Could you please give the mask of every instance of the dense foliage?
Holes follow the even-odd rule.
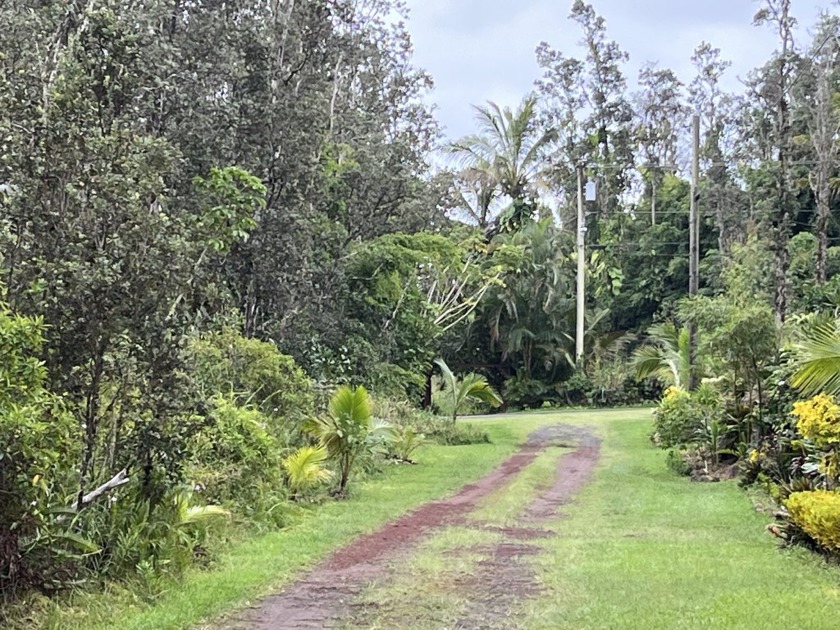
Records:
[[[0,352],[0,600],[110,579],[140,581],[148,598],[212,548],[214,527],[278,527],[301,506],[350,492],[355,479],[391,462],[411,461],[426,439],[455,445],[488,439],[481,430],[434,416],[502,408],[651,403],[670,384],[655,420],[662,445],[692,451],[707,475],[740,459],[748,478],[765,482],[781,500],[797,491],[834,491],[839,485],[835,403],[821,397],[792,406],[798,397],[838,393],[840,378],[838,206],[840,19],[823,15],[810,43],[796,40],[789,0],[763,0],[756,22],[779,34],[778,52],[748,77],[744,94],[727,94],[721,81],[729,65],[711,44],[700,43],[692,59],[697,74],[686,86],[668,69],[645,65],[631,90],[623,51],[591,4],[574,0],[570,17],[582,33],[584,57],[569,57],[543,42],[536,51],[542,75],[518,107],[480,106],[474,135],[445,142],[425,100],[432,78],[415,66],[401,0],[58,2],[11,0],[0,5]],[[702,113],[699,297],[688,295],[688,113]],[[576,356],[576,273],[579,254],[586,270],[583,357]],[[586,209],[586,226],[575,226],[578,166],[599,192]],[[575,248],[576,228],[586,228],[582,255]],[[441,153],[452,158],[447,170],[431,167]]]

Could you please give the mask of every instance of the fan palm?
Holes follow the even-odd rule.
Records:
[[[638,379],[656,376],[669,383],[681,388],[688,384],[691,370],[689,332],[687,328],[678,329],[673,323],[654,324],[648,331],[651,343],[636,350],[632,363]]]
[[[328,416],[319,418],[313,418],[304,423],[303,429],[314,436],[326,450],[329,456],[338,460],[340,477],[338,491],[342,495],[346,488],[353,465],[361,454],[376,452],[393,434],[393,429],[389,423],[372,418],[372,401],[366,389],[361,386],[354,388],[345,385],[339,388],[330,400]]]
[[[797,347],[800,360],[800,367],[792,380],[792,384],[808,396],[823,392],[835,395],[840,394],[840,327],[837,320],[818,324],[811,330],[806,333],[806,337]]]
[[[467,401],[485,402],[495,408],[500,406],[503,402],[498,394],[487,381],[484,376],[475,373],[471,373],[458,380],[448,366],[441,358],[434,361],[440,369],[444,380],[444,390],[451,399],[452,407],[452,420],[454,424],[457,420],[457,415]]]

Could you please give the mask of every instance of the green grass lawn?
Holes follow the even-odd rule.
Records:
[[[649,420],[644,417],[628,421],[599,415],[605,438],[602,463],[595,480],[566,511],[569,517],[553,525],[559,536],[542,542],[547,552],[535,561],[547,595],[522,605],[523,627],[537,629],[612,629],[739,628],[761,630],[798,628],[820,630],[840,627],[840,571],[803,549],[780,551],[765,528],[769,518],[755,511],[748,496],[733,482],[701,485],[673,475],[665,466],[664,453],[652,448],[647,438]]]

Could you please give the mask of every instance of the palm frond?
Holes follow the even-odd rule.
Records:
[[[671,371],[662,349],[656,346],[641,346],[634,354],[632,361],[632,365],[635,370],[637,379],[640,380],[653,376],[664,376],[673,381],[675,376]]]
[[[503,402],[498,394],[487,381],[485,377],[478,374],[472,373],[465,376],[460,383],[459,388],[463,394],[462,398],[467,399],[474,399],[488,404],[495,408],[501,406]]]
[[[439,358],[434,361],[439,368],[443,377],[445,386],[450,390],[454,391],[456,388],[456,380],[454,375],[449,367],[444,360]]]
[[[297,450],[282,461],[282,465],[288,476],[289,484],[293,491],[298,491],[310,486],[329,480],[332,476],[331,472],[322,467],[329,455],[327,449],[323,447],[305,446]]]
[[[352,388],[346,385],[339,388],[330,401],[329,407],[332,418],[337,419],[345,419],[355,423],[370,418],[372,411],[372,402],[369,394],[363,386]]]
[[[639,380],[652,376],[657,376],[677,386],[683,386],[688,382],[690,371],[689,331],[685,328],[678,328],[671,322],[652,325],[648,331],[650,338],[650,343],[637,349],[633,357],[632,364]]]
[[[800,343],[797,349],[801,365],[792,380],[792,384],[799,389],[806,395],[813,395],[824,392],[835,395],[840,394],[840,332],[837,321],[815,327],[806,339]]]

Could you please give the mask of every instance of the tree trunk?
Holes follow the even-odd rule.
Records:
[[[775,287],[774,304],[777,321],[781,324],[785,323],[787,308],[787,272],[790,262],[790,258],[787,246],[788,229],[779,229],[777,236],[777,241],[775,247],[774,283]]]
[[[652,226],[656,226],[657,199],[657,182],[656,180],[657,174],[653,173],[651,184],[651,222]]]
[[[78,511],[83,508],[86,487],[90,478],[94,476],[94,459],[97,436],[97,426],[99,418],[100,390],[104,367],[104,348],[101,344],[92,366],[91,382],[89,386],[86,398],[84,412],[84,450],[80,469],[79,490],[76,503]]]
[[[818,176],[819,180],[816,189],[817,217],[816,227],[818,242],[816,269],[817,281],[819,285],[824,285],[827,281],[827,259],[828,239],[827,231],[828,223],[831,215],[830,200],[830,189],[828,178],[825,173],[821,172]]]
[[[430,409],[432,405],[432,387],[433,371],[429,371],[426,375],[426,378],[424,390],[424,396],[423,401],[422,408],[426,410]]]

